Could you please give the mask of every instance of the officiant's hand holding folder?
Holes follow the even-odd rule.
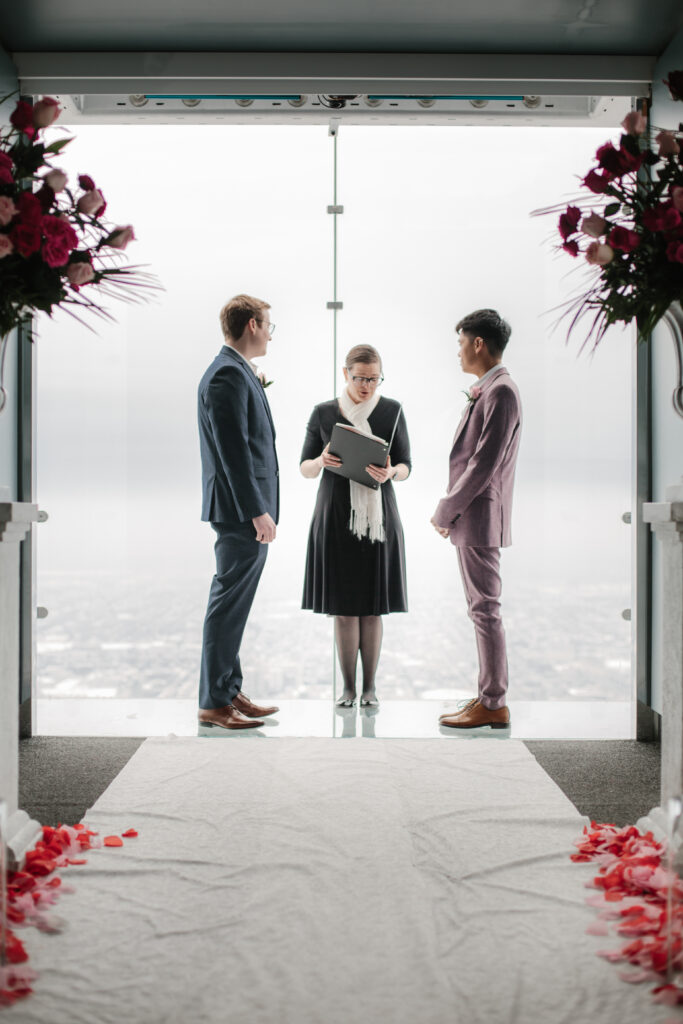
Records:
[[[373,489],[378,489],[380,484],[367,473],[366,468],[370,464],[382,468],[387,465],[389,453],[401,412],[400,407],[389,442],[373,434],[366,434],[352,426],[338,422],[333,427],[328,449],[329,453],[336,456],[342,460],[342,465],[337,467],[329,466],[325,468],[331,471]]]
[[[330,466],[326,467],[329,471],[345,477],[376,490],[381,485],[367,473],[366,468],[370,464],[382,467],[386,465],[390,445],[382,438],[364,433],[349,425],[337,423],[333,427],[329,445],[329,453],[343,460],[339,467]]]

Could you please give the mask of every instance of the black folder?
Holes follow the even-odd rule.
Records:
[[[325,467],[329,471],[353,480],[372,489],[378,489],[380,484],[366,472],[365,467],[370,464],[376,465],[381,467],[385,466],[390,445],[387,441],[374,435],[368,435],[347,424],[337,423],[332,428],[329,450],[330,454],[338,456],[342,461],[341,467]]]

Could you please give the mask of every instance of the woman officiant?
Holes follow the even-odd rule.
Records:
[[[400,403],[379,395],[378,389],[383,380],[381,357],[371,345],[357,345],[348,352],[343,370],[346,383],[340,398],[318,404],[310,415],[299,467],[304,478],[315,478],[323,471],[309,533],[302,607],[335,618],[335,641],[344,687],[336,705],[349,708],[356,703],[356,666],[360,652],[363,679],[360,706],[378,707],[375,678],[382,642],[382,614],[407,611],[404,538],[392,482],[406,480],[411,467],[408,431]],[[381,485],[376,490],[326,470],[341,465],[340,459],[328,451],[333,426],[338,422],[355,427],[359,431],[392,440],[385,466],[368,465],[365,470]]]

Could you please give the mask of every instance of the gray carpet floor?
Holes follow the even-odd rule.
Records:
[[[659,803],[660,744],[631,741],[527,741],[526,746],[545,770],[582,814],[598,821],[622,825],[631,824]],[[117,738],[35,737],[20,742],[19,789],[20,805],[31,817],[45,825],[73,824],[79,821],[121,770],[143,741],[139,738]]]

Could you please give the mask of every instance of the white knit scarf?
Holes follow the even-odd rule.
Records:
[[[357,538],[367,535],[371,541],[385,542],[381,485],[376,489],[371,488],[350,480],[350,498],[351,512],[348,527]],[[356,428],[363,433],[372,434],[368,419],[378,403],[380,396],[376,393],[366,402],[354,403],[345,387],[340,396],[339,401],[342,415]]]

